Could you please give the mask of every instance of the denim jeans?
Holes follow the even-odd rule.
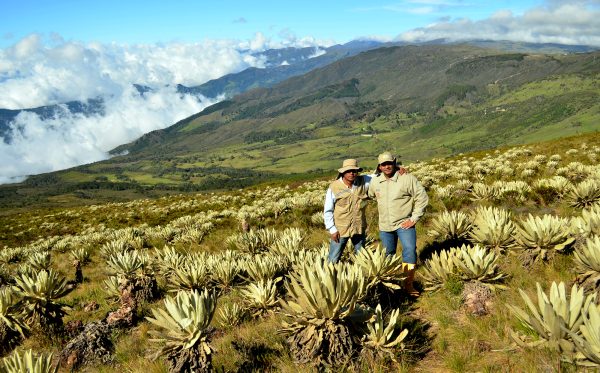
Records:
[[[402,247],[402,258],[404,263],[416,264],[416,230],[414,226],[408,229],[398,228],[397,230],[388,232],[386,231],[380,231],[379,233],[382,244],[386,250],[386,255],[395,255],[396,251],[398,238],[400,239]]]
[[[339,260],[346,245],[349,240],[351,241],[354,247],[356,253],[365,245],[366,239],[365,235],[358,234],[350,237],[340,237],[338,243],[330,239],[330,249],[328,258],[330,263],[337,263]]]

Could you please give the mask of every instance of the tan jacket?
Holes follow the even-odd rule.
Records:
[[[377,200],[379,215],[379,227],[380,231],[394,231],[399,228],[402,222],[409,219],[416,223],[423,214],[425,209],[428,204],[428,197],[424,188],[416,178],[416,177],[410,174],[399,175],[397,172],[392,178],[387,179],[383,173],[372,178],[368,192],[368,196]]]
[[[341,237],[350,237],[357,234],[364,234],[367,226],[365,212],[366,208],[367,190],[364,177],[360,177],[355,181],[354,188],[349,188],[339,179],[330,184],[330,188],[335,198],[335,204],[333,214],[335,225],[339,232]]]

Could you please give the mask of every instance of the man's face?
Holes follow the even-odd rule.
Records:
[[[392,162],[384,162],[380,164],[380,169],[387,178],[392,177],[395,171],[394,163]]]
[[[359,171],[357,170],[350,170],[343,173],[343,178],[346,182],[351,183],[353,183],[357,176]]]

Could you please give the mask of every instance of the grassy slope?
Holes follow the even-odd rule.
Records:
[[[509,289],[496,295],[492,314],[484,317],[469,316],[461,309],[460,286],[455,283],[436,293],[425,293],[416,303],[404,303],[403,310],[405,325],[411,329],[409,351],[401,354],[401,364],[397,365],[379,360],[362,359],[360,371],[414,371],[419,372],[508,371],[573,371],[573,367],[560,362],[559,356],[549,351],[517,348],[512,345],[507,333],[509,328],[518,328],[517,324],[505,307],[505,303],[522,305],[517,289],[521,288],[533,295],[536,281],[546,285],[553,281],[572,281],[572,256],[557,256],[551,263],[524,270],[516,257],[506,256],[500,265],[503,271],[512,275],[507,283]],[[210,196],[186,196],[182,195],[147,201],[133,205],[103,204],[96,207],[89,207],[16,210],[8,210],[0,219],[0,236],[4,244],[12,247],[30,242],[40,237],[81,233],[86,227],[102,224],[112,228],[130,227],[142,224],[161,225],[187,214],[194,214],[203,209],[211,209]],[[217,349],[214,359],[215,366],[233,371],[249,359],[231,347],[231,342],[235,341],[262,356],[260,368],[286,372],[310,370],[306,366],[295,367],[285,350],[283,337],[276,333],[280,323],[280,316],[275,315],[258,321],[247,322],[238,328],[226,330],[212,342]],[[109,367],[97,367],[87,370],[100,372],[126,371],[166,372],[162,361],[153,362],[147,358],[154,347],[149,341],[149,323],[143,322],[131,331],[113,335],[116,345],[116,365]],[[100,281],[107,277],[97,252],[93,257],[93,265],[84,267],[84,274],[87,280],[66,298],[65,302],[73,308],[66,320],[79,319],[91,321],[102,317],[115,306],[104,299]],[[535,154],[562,154],[564,164],[574,161],[590,162],[578,154],[565,156],[566,149],[580,148],[584,142],[589,146],[600,146],[600,138],[596,133],[543,143],[531,144],[527,147]],[[308,243],[315,245],[328,237],[321,227],[311,225],[307,217],[288,212],[277,219],[271,218],[253,222],[254,226],[281,229],[292,225],[309,231]],[[532,200],[516,205],[508,201],[500,206],[514,211],[517,218],[527,213],[551,213],[563,216],[578,215],[576,211],[559,202],[544,206]],[[234,221],[226,221],[209,234],[201,244],[186,247],[190,250],[218,251],[223,249],[223,242],[236,228]],[[428,213],[418,226],[419,252],[430,243],[426,233],[431,216],[445,208],[443,202],[433,197]],[[44,338],[30,338],[23,343],[23,348],[58,352],[58,346]],[[55,268],[68,277],[73,275],[66,254],[54,253]],[[84,312],[81,306],[93,300],[97,301],[101,308],[92,312]],[[376,227],[375,205],[370,204],[368,212],[370,227]],[[151,213],[150,206],[170,207],[170,213],[156,215]],[[186,205],[186,201],[194,200],[209,201],[202,207]],[[236,295],[232,294],[220,299],[220,304],[236,301]],[[459,207],[464,210],[471,210],[476,204],[465,201]],[[465,155],[481,159],[487,152],[479,152]],[[141,312],[147,314],[150,307],[161,306],[157,303],[144,306]],[[524,157],[514,162],[526,161],[531,158]]]
[[[428,159],[434,156],[444,156],[470,150],[490,148],[503,144],[515,144],[531,142],[537,139],[544,140],[600,130],[600,93],[596,87],[597,77],[568,76],[555,79],[528,84],[515,91],[502,95],[488,103],[472,106],[468,114],[445,118],[426,125],[421,122],[403,126],[396,125],[394,117],[385,117],[368,124],[373,130],[374,136],[370,137],[361,136],[361,129],[367,125],[363,122],[349,122],[350,128],[338,129],[331,125],[320,129],[323,135],[316,139],[292,144],[277,145],[272,142],[265,144],[265,148],[252,144],[225,148],[215,152],[223,159],[222,164],[233,167],[252,167],[271,171],[288,172],[313,168],[332,169],[342,158],[352,156],[372,162],[373,156],[381,150],[390,149],[401,155],[406,160]],[[208,166],[216,162],[196,162],[196,166]]]

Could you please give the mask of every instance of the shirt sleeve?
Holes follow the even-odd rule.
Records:
[[[335,202],[335,197],[330,187],[328,189],[325,196],[324,211],[324,219],[325,227],[332,235],[338,231],[336,227],[335,227],[333,214]]]
[[[375,174],[370,174],[372,175],[368,175],[368,181],[367,196],[372,199],[375,199],[375,193],[370,186],[371,186],[372,183],[376,176]],[[365,177],[367,177],[366,175]]]
[[[414,205],[410,220],[416,223],[422,216],[428,204],[428,197],[426,192],[424,188],[420,182],[414,176],[413,179],[412,185],[413,191]]]
[[[372,179],[373,175],[363,175],[364,181],[364,187],[368,189]]]

